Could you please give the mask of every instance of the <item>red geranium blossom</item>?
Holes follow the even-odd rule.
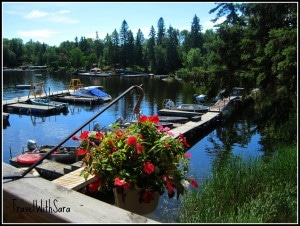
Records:
[[[86,153],[89,151],[85,149],[81,149],[77,151],[77,154],[78,156],[86,154]]]
[[[140,143],[136,143],[136,148],[137,154],[141,154],[142,152],[142,145]]]
[[[140,115],[139,122],[145,123],[143,122],[146,122],[148,119],[148,117],[143,115],[141,117]]]
[[[184,156],[188,158],[192,157],[191,156],[191,154],[189,153],[185,153]]]
[[[80,139],[75,136],[72,136],[72,140],[79,141]]]
[[[127,144],[130,146],[135,146],[137,142],[137,138],[134,136],[129,136],[127,139]]]
[[[153,169],[155,168],[153,164],[149,162],[145,162],[143,166],[143,171],[148,174],[150,175],[150,174],[154,173],[155,170]]]
[[[89,192],[93,192],[97,191],[99,187],[103,182],[101,178],[100,177],[96,177],[97,179],[89,184],[88,188]]]
[[[103,133],[99,131],[96,133],[96,137],[99,141],[100,140],[103,138]]]
[[[119,186],[125,187],[124,188],[124,189],[128,189],[130,186],[130,184],[124,180],[121,180],[118,176],[116,179],[115,177],[114,185]]]
[[[87,139],[89,135],[89,131],[83,131],[80,136],[79,138],[82,139]]]
[[[199,186],[196,180],[192,178],[189,179],[189,180],[192,185],[197,188],[199,187]]]
[[[155,124],[156,124],[160,121],[158,115],[152,115],[154,116],[149,116],[149,118],[148,119]]]

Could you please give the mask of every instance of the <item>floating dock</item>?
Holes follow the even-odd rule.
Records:
[[[53,106],[49,106],[35,105],[23,103],[17,103],[13,104],[7,105],[6,109],[8,112],[15,113],[35,114],[41,114],[45,115],[49,114],[53,114],[57,113],[57,108]]]

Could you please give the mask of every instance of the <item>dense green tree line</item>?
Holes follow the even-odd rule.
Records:
[[[115,29],[112,33],[101,40],[96,31],[96,39],[75,37],[74,42],[68,41],[63,42],[56,48],[43,43],[30,41],[24,44],[21,39],[3,39],[3,65],[9,67],[16,67],[22,65],[46,65],[51,69],[57,71],[74,71],[78,69],[89,69],[95,64],[105,70],[110,70],[116,68],[125,68],[157,74],[175,74],[187,81],[192,82],[198,90],[212,96],[216,95],[222,88],[230,89],[235,86],[242,86],[249,92],[254,88],[260,90],[255,94],[257,111],[260,115],[262,128],[277,139],[296,139],[297,129],[297,3],[219,3],[210,13],[217,12],[215,21],[221,17],[225,16],[226,20],[217,26],[215,30],[207,30],[203,32],[199,17],[195,14],[192,20],[190,31],[186,30],[181,31],[171,26],[166,28],[162,17],[158,20],[157,29],[152,25],[147,38],[140,30],[134,35],[125,19],[122,23],[119,32]]]

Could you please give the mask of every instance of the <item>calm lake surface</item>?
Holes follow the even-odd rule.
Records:
[[[259,157],[265,155],[265,148],[261,141],[261,136],[252,118],[253,114],[245,110],[232,118],[232,119],[209,132],[186,152],[191,154],[191,168],[189,174],[194,176],[200,183],[207,178],[210,174],[212,166],[226,160],[229,155],[237,155],[243,158],[250,158]],[[10,114],[9,119],[9,125],[2,127],[2,150],[3,162],[9,163],[10,155],[10,148],[13,156],[18,155],[27,145],[27,140],[35,140],[38,145],[56,145],[67,137],[84,123],[90,119],[100,111],[107,104],[91,107],[92,106],[76,105],[69,104],[69,113],[44,117],[36,116],[14,114]],[[142,77],[138,78],[126,78],[115,76],[101,78],[80,76],[82,83],[87,86],[96,85],[102,85],[105,91],[115,98],[134,85],[139,85],[143,84],[143,88],[145,95],[141,105],[142,114],[147,116],[157,114],[157,111],[162,108],[162,104],[165,99],[172,99],[176,104],[189,103],[193,103],[193,94],[196,93],[191,84],[176,81],[172,82],[165,82],[159,79]],[[17,90],[14,85],[21,84],[27,84],[39,82],[43,82],[47,92],[53,92],[67,89],[71,78],[78,78],[74,75],[58,74],[45,71],[41,72],[27,71],[3,71],[3,83],[2,98],[3,102],[16,97],[27,96],[29,91],[27,90]],[[130,93],[121,99],[102,114],[97,117],[92,123],[86,126],[83,130],[89,130],[93,128],[93,124],[97,122],[103,127],[107,127],[111,123],[115,122],[118,117],[128,118],[131,116],[139,95],[136,93]],[[177,210],[180,200],[169,199],[166,194],[161,196],[158,208],[152,213],[145,216],[161,222],[176,222]],[[70,140],[64,144],[70,146],[79,145],[74,141]]]

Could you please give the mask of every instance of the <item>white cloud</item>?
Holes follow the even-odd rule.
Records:
[[[73,24],[78,23],[78,20],[73,19],[65,16],[55,15],[54,15],[50,17],[49,18],[48,20],[52,22],[59,23],[69,24]]]
[[[222,16],[224,17],[220,17],[214,24],[211,20],[205,21],[204,22],[202,25],[203,27],[203,32],[204,32],[209,29],[213,29],[214,31],[215,27],[213,26],[215,26],[222,23],[226,20],[226,16]]]
[[[47,38],[56,34],[58,33],[47,29],[42,29],[40,30],[36,30],[22,31],[18,31],[17,34],[23,37],[28,38]]]
[[[29,13],[30,14],[25,15],[25,17],[26,19],[39,18],[47,16],[48,14],[49,13],[37,10],[34,10]]]
[[[71,12],[68,10],[61,10],[57,12],[59,13],[57,14],[67,14]]]
[[[44,11],[36,10],[32,10],[29,14],[25,15],[26,20],[27,19],[44,18],[51,22],[57,23],[72,24],[78,23],[78,20],[70,18],[71,17],[65,16],[65,15],[71,12],[67,10],[61,10],[57,12],[51,13],[46,12]]]

